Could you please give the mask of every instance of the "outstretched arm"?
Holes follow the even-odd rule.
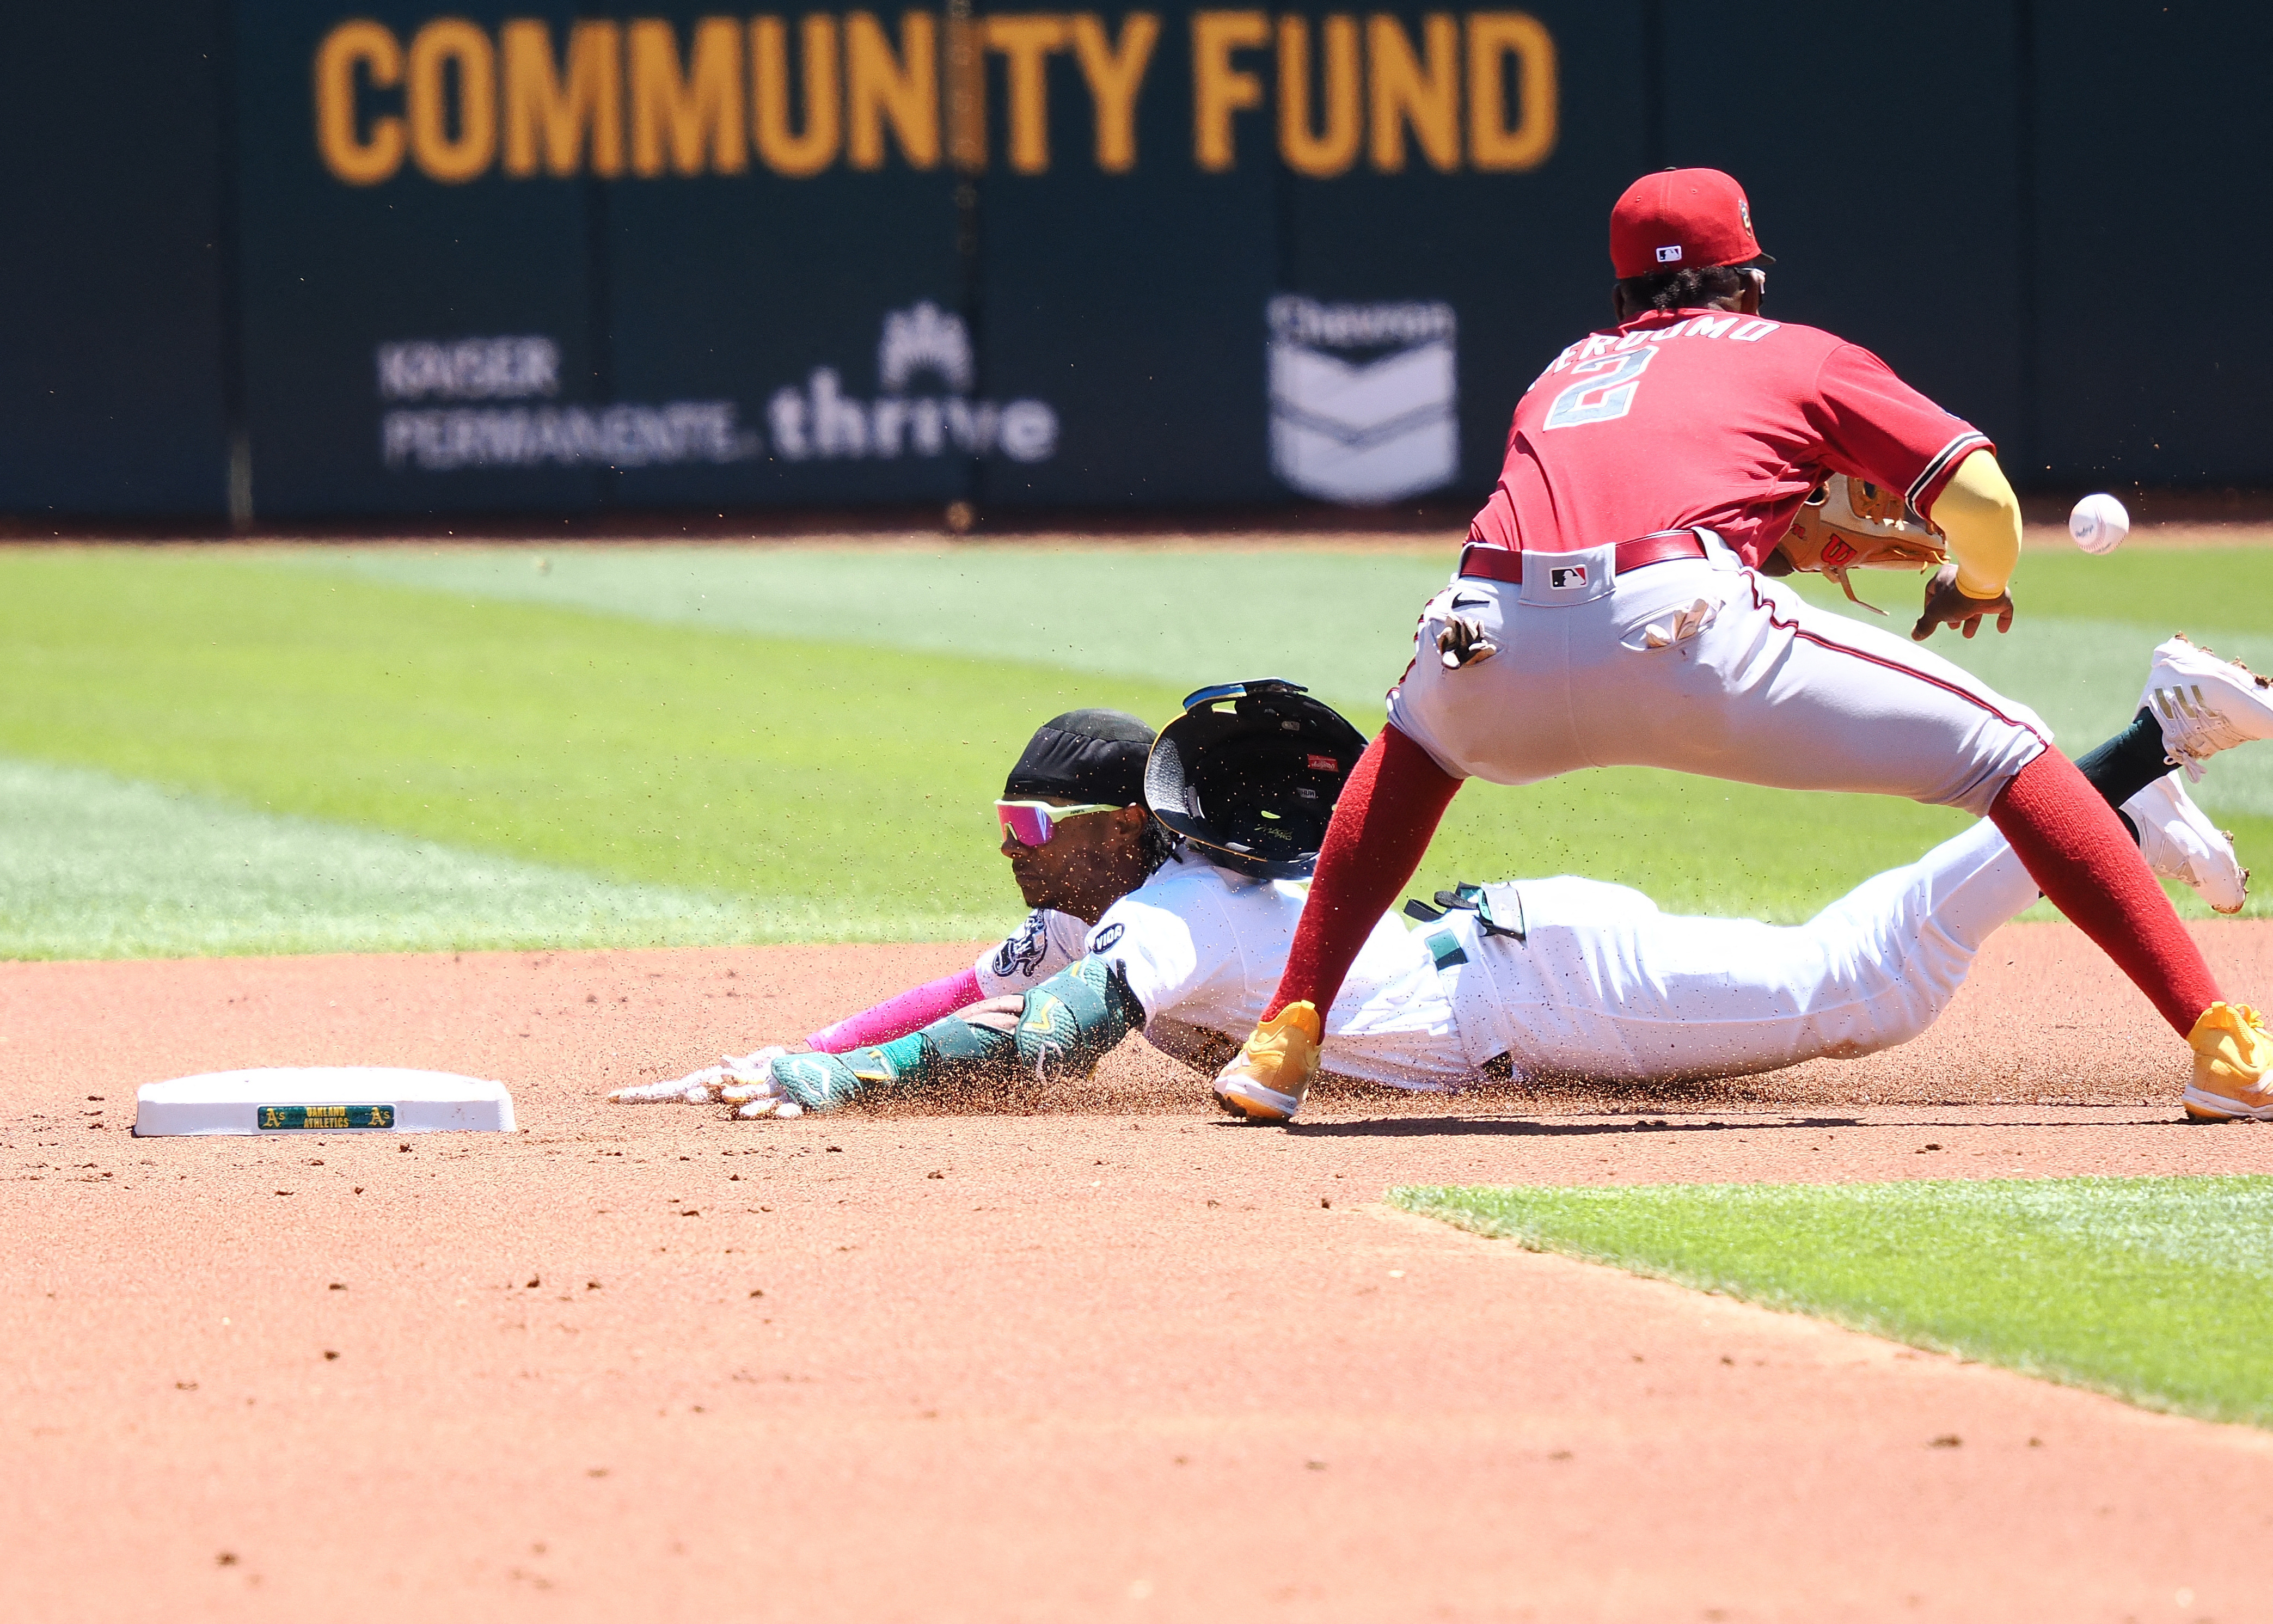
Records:
[[[953,1014],[884,1044],[857,1048],[842,1054],[805,1053],[774,1057],[760,1078],[724,1089],[722,1097],[740,1102],[743,1118],[788,1116],[839,1106],[864,1091],[879,1089],[911,1092],[964,1083],[1002,1082],[1019,1074],[1083,1077],[1130,1031],[1142,1026],[1145,1013],[1118,969],[1091,955],[1023,995],[1015,1019],[973,1010],[971,1018]]]
[[[813,1051],[836,1054],[866,1045],[884,1044],[915,1032],[948,1014],[979,1002],[986,996],[975,968],[970,968],[907,990],[866,1010],[844,1019],[809,1036],[805,1042]]]

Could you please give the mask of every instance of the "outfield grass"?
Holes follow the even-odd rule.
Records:
[[[775,922],[736,899],[675,887],[620,881],[529,861],[462,850],[405,835],[246,810],[228,802],[78,768],[0,760],[0,958],[136,958],[313,952],[709,944],[761,937]]]
[[[2273,1335],[2273,1178],[2235,1177],[1999,1180],[1833,1186],[1716,1185],[1597,1188],[1402,1188],[1390,1194],[1393,1204],[1481,1233],[1829,1321],[1874,1335],[2104,1392],[2148,1407],[2215,1419],[2273,1426],[2273,1369],[2262,1350]]]
[[[1411,551],[941,548],[23,549],[0,550],[0,812],[19,853],[0,873],[0,953],[298,948],[351,939],[370,947],[649,941],[935,939],[999,932],[1016,918],[986,805],[1031,728],[1062,708],[1106,704],[1165,721],[1188,689],[1220,677],[1281,673],[1312,684],[1370,732],[1409,642],[1412,612],[1444,575],[1448,559]],[[1958,814],[1876,797],[1801,796],[1637,770],[1613,770],[1515,790],[1477,785],[1459,798],[1415,885],[1572,871],[1639,886],[1670,909],[1797,919],[1962,826]],[[2191,602],[2202,635],[2273,665],[2273,638],[2214,623],[2248,617],[2273,582],[2273,554],[2229,550],[2032,559],[2034,616],[2011,639],[1936,641],[2051,717],[2077,749],[2127,718],[2151,645]],[[2252,851],[2273,849],[2273,749],[2222,757],[2199,794]],[[138,787],[155,798],[79,816],[69,784]],[[274,884],[237,884],[252,846],[274,864]],[[433,883],[414,883],[401,850],[416,849]],[[1887,576],[1889,603],[1913,586]]]

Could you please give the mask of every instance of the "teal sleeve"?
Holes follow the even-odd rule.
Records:
[[[1084,1077],[1103,1056],[1144,1022],[1143,1008],[1118,972],[1095,957],[1086,957],[1028,992],[1014,1034],[1002,1033],[950,1016],[888,1044],[851,1050],[840,1055],[806,1053],[780,1056],[771,1062],[772,1075],[791,1098],[806,1110],[827,1111],[876,1088],[911,1092],[943,1086],[1006,1080],[1014,1071],[1071,1078]]]
[[[1143,1026],[1144,1010],[1119,970],[1100,958],[1088,955],[1028,992],[1014,1034],[1018,1067],[1039,1076],[1084,1077],[1131,1031]]]
[[[910,1091],[1008,1074],[1015,1049],[1011,1036],[949,1016],[918,1031],[881,1045],[853,1049],[842,1054],[801,1053],[778,1057],[769,1064],[775,1080],[794,1101],[807,1110],[824,1111],[842,1105],[858,1095],[879,1089]]]

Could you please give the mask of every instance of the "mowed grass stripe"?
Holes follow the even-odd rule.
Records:
[[[814,545],[514,548],[328,547],[281,551],[291,565],[506,601],[547,604],[776,638],[835,642],[874,638],[896,648],[1083,670],[1174,687],[1178,694],[1221,682],[1278,675],[1302,682],[1332,703],[1377,707],[1406,663],[1417,610],[1446,579],[1449,553],[1409,550],[1369,553],[1227,548],[941,544],[935,547]]]
[[[17,959],[151,958],[259,954],[673,946],[794,938],[814,928],[807,912],[664,886],[619,882],[509,857],[468,852],[416,838],[248,811],[218,800],[122,780],[86,769],[0,760],[0,957]]]
[[[1338,705],[1375,712],[1409,655],[1414,616],[1449,573],[1452,551],[1133,547],[1094,546],[575,546],[563,549],[389,547],[282,550],[276,556],[294,565],[493,599],[574,607],[667,623],[833,643],[856,625],[904,649],[1046,664],[1187,689],[1262,674],[1292,677]],[[2273,550],[2162,550],[2094,559],[2065,548],[2030,553],[2020,590],[2025,613],[2012,634],[1934,638],[1930,647],[2037,710],[2075,754],[2122,727],[2134,712],[2153,646],[2181,627],[2228,655],[2273,670],[2273,632],[2251,605],[2273,600]],[[2216,814],[2273,819],[2273,750],[2235,752],[2215,765],[2196,797]],[[1857,580],[1864,596],[1890,611],[1880,625],[1906,631],[1920,595],[1915,577],[1879,572]],[[1878,621],[1826,580],[1800,576],[1793,584],[1813,602],[1860,621]]]
[[[1393,1204],[1477,1232],[1833,1321],[1867,1333],[2111,1394],[2138,1404],[2207,1418],[2273,1426],[2273,1370],[2262,1351],[2273,1331],[2273,1178],[2233,1177],[1946,1181],[1864,1185],[1690,1185],[1621,1188],[1403,1188],[1390,1193]]]
[[[884,645],[784,643],[335,580],[197,550],[0,552],[0,754],[80,766],[221,797],[249,808],[361,826],[605,876],[802,909],[809,939],[951,939],[1006,928],[1021,911],[994,857],[990,802],[1033,726],[1058,711],[1090,704],[1168,715],[1177,694],[1041,668],[906,655]]]

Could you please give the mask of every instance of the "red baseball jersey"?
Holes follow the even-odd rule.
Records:
[[[1754,565],[1782,539],[1804,498],[1831,472],[1857,476],[1905,495],[1912,508],[1925,513],[1963,455],[1992,444],[1982,434],[1903,383],[1875,355],[1820,330],[1712,310],[1648,313],[1567,347],[1517,404],[1501,480],[1470,528],[1472,543],[1564,552],[1691,526],[1711,529]]]

